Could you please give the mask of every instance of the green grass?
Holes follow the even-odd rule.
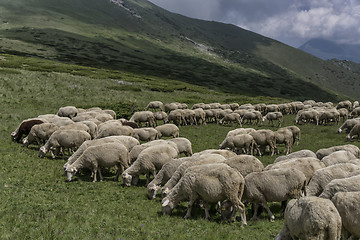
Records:
[[[0,174],[0,239],[177,239],[273,239],[281,228],[283,222],[278,202],[270,205],[277,219],[274,223],[269,222],[267,214],[263,213],[258,221],[254,222],[249,221],[247,227],[241,228],[241,222],[229,223],[220,222],[220,216],[212,214],[211,221],[203,221],[204,211],[195,208],[191,220],[184,220],[186,203],[181,204],[170,217],[161,216],[161,198],[151,201],[146,198],[146,190],[143,185],[126,188],[122,186],[122,182],[113,182],[113,174],[108,174],[103,182],[92,183],[88,171],[76,176],[73,182],[67,182],[62,167],[66,160],[61,159],[39,158],[37,150],[33,147],[28,149],[19,144],[10,141],[10,134],[23,119],[47,113],[55,113],[60,106],[73,105],[80,107],[100,106],[117,110],[119,116],[127,116],[134,110],[144,108],[149,101],[158,100],[168,103],[174,101],[186,102],[190,105],[197,102],[246,103],[268,103],[285,102],[289,100],[264,97],[251,97],[239,95],[224,94],[189,84],[173,81],[177,84],[184,87],[168,90],[163,89],[170,80],[157,77],[140,75],[125,72],[83,67],[30,58],[1,55],[0,68],[0,106],[2,110],[0,117]],[[180,128],[180,135],[191,140],[194,152],[212,148],[217,148],[229,130],[236,129],[236,125],[224,126],[209,124],[205,126],[186,126]],[[344,135],[336,134],[337,125],[325,126],[301,125],[302,134],[300,145],[293,147],[293,151],[308,149],[315,151],[320,148],[347,143]],[[259,159],[266,165],[273,162],[276,156],[272,157],[267,154]],[[284,118],[284,125],[293,125],[294,115],[289,115]],[[130,82],[134,85],[118,85],[118,80]],[[138,86],[142,91],[134,91],[134,86]],[[276,129],[265,124],[262,128]],[[246,216],[250,219],[250,211]],[[158,88],[155,92],[152,88]]]

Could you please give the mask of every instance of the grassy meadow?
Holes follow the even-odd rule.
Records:
[[[0,120],[0,239],[248,239],[273,239],[280,230],[283,222],[279,202],[270,205],[277,219],[272,224],[264,212],[257,222],[248,221],[248,226],[242,229],[240,222],[231,223],[221,222],[220,216],[212,214],[210,222],[203,220],[204,210],[194,209],[191,219],[184,220],[186,203],[180,205],[169,218],[161,215],[161,198],[151,201],[147,199],[143,178],[139,186],[123,187],[121,182],[113,182],[113,174],[108,174],[105,181],[92,183],[88,172],[76,176],[72,182],[67,182],[63,170],[64,159],[39,158],[35,147],[26,148],[10,140],[10,134],[19,124],[24,119],[48,113],[55,113],[60,106],[71,105],[83,108],[97,106],[116,110],[119,117],[128,117],[133,111],[143,109],[150,100],[159,100],[167,103],[176,101],[191,105],[198,102],[243,103],[282,103],[290,100],[262,97],[250,97],[220,93],[201,87],[176,81],[118,71],[114,71],[64,64],[32,58],[0,55],[0,105],[1,109]],[[221,126],[213,124],[202,126],[186,126],[180,128],[180,136],[188,138],[192,143],[194,152],[218,147],[228,131],[238,127],[235,125]],[[299,146],[293,146],[293,151],[308,149],[315,151],[320,148],[347,143],[344,135],[336,134],[337,125],[323,126],[301,125],[302,134]],[[294,125],[294,115],[285,116],[283,126]],[[272,162],[276,157],[266,156],[258,158],[266,165]],[[266,124],[260,128],[277,129]],[[247,216],[250,220],[251,214],[249,210]],[[354,142],[358,147],[360,142]]]

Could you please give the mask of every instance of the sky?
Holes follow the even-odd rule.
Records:
[[[313,38],[320,38],[333,41],[338,43],[355,44],[360,44],[360,0],[148,0],[155,4],[170,11],[194,18],[202,19],[234,24],[240,27],[280,41],[294,47],[299,47],[307,41]]]

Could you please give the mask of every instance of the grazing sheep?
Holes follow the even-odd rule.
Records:
[[[264,166],[260,160],[253,156],[245,155],[238,155],[231,158],[225,160],[224,163],[237,170],[238,170],[240,174],[244,177],[253,172],[260,172],[264,170]]]
[[[272,112],[276,112],[279,111],[279,106],[276,104],[268,104],[270,105],[266,105],[265,112],[266,113]]]
[[[194,108],[196,122],[194,122],[198,125],[203,124],[201,125],[206,125],[206,112],[201,108],[196,108],[195,110]]]
[[[33,126],[30,131],[28,135],[23,140],[23,144],[26,148],[27,147],[31,144],[36,142],[39,148],[42,142],[46,142],[49,139],[53,132],[56,132],[54,131],[59,130],[59,127],[56,125],[52,123],[41,123],[43,124],[38,124]]]
[[[319,149],[316,153],[318,159],[320,159],[320,160],[326,156],[329,155],[334,152],[342,150],[348,151],[355,155],[356,157],[360,157],[360,149],[356,146],[351,144],[347,144],[347,145],[334,146],[332,147]]]
[[[170,104],[165,104],[165,112],[169,113],[170,112],[174,110],[179,109],[179,106],[177,104],[173,103],[168,103]]]
[[[154,113],[154,117],[156,121],[163,121],[163,124],[165,124],[169,122],[168,117],[168,116],[165,112],[161,111],[163,112],[156,112]]]
[[[183,157],[185,158],[173,159],[170,160],[166,163],[165,163],[161,169],[151,182],[149,183],[147,187],[148,193],[148,197],[150,200],[155,198],[158,191],[172,176],[177,169],[183,162],[192,160],[192,158],[190,157]]]
[[[237,150],[240,152],[253,155],[253,149],[256,144],[255,140],[254,139],[251,135],[247,134],[240,134],[234,136],[226,137],[223,142],[219,145],[219,149],[227,149],[227,148],[235,152]]]
[[[140,153],[147,148],[153,146],[163,144],[168,144],[175,148],[177,148],[177,146],[175,143],[171,142],[167,142],[166,140],[159,139],[157,140],[151,141],[134,147],[130,152],[130,164],[132,164],[137,158]]]
[[[250,112],[246,112],[243,117],[242,120],[243,124],[252,124],[252,121],[254,121],[254,124],[258,125],[260,122],[262,118],[262,114],[260,112],[256,111],[252,111]]]
[[[142,111],[138,112],[135,112],[130,119],[131,122],[135,122],[136,123],[141,127],[141,123],[144,122],[150,127],[155,127],[156,125],[154,114],[150,111]]]
[[[168,122],[172,122],[176,125],[179,126],[185,122],[185,119],[183,117],[183,113],[181,109],[177,109],[179,110],[174,110],[169,113],[168,116]]]
[[[91,146],[95,146],[107,143],[113,142],[117,142],[123,144],[128,150],[129,153],[134,147],[139,145],[140,144],[138,140],[132,137],[128,136],[110,136],[104,138],[93,140],[88,140],[82,143],[80,147],[75,151],[75,153],[70,156],[68,160],[64,165],[64,169],[65,169],[79,158],[87,148]]]
[[[338,192],[351,192],[360,191],[360,174],[355,176],[339,179],[335,179],[326,185],[323,191],[319,196],[319,197],[323,198],[332,199],[333,196]]]
[[[255,220],[257,217],[258,204],[262,204],[267,211],[270,216],[270,220],[273,221],[275,217],[269,208],[267,202],[278,202],[287,200],[290,198],[300,198],[302,194],[302,190],[306,187],[306,178],[304,174],[300,171],[296,169],[288,168],[282,168],[280,169],[273,169],[265,171],[259,172],[255,172],[248,174],[245,178],[245,188],[244,192],[243,199],[255,204],[254,210],[254,214],[251,220]]]
[[[338,109],[339,115],[340,113],[340,119],[341,117],[343,122],[344,122],[348,119],[349,111],[345,108],[340,108],[342,109]]]
[[[256,143],[256,148],[259,155],[260,156],[262,155],[261,150],[260,152],[259,146],[262,146],[265,150],[266,146],[270,146],[271,150],[271,156],[273,156],[275,152],[276,146],[276,137],[274,132],[270,130],[257,130],[257,131],[249,133],[254,139]]]
[[[343,239],[350,239],[350,234],[353,238],[360,238],[360,192],[358,191],[356,192],[340,192],[336,193],[332,199],[331,199],[338,211],[341,217],[342,221],[342,233]]]
[[[232,130],[227,133],[226,137],[233,136],[241,134],[249,134],[251,132],[255,132],[256,130],[252,128],[238,128],[233,130]]]
[[[360,136],[360,123],[357,123],[351,130],[349,134],[346,137],[347,141],[352,141],[355,136],[357,136],[358,139]]]
[[[101,111],[104,113],[108,114],[113,118],[111,119],[116,119],[116,112],[113,110],[110,109],[106,109]]]
[[[116,166],[117,168],[115,179],[117,181],[119,176],[121,172],[128,168],[128,150],[125,146],[120,143],[113,142],[111,143],[105,143],[100,145],[92,146],[88,147],[78,159],[73,163],[66,168],[66,172],[68,181],[71,181],[72,177],[77,173],[79,169],[86,168],[91,168],[93,177],[93,182],[96,182],[96,175],[98,171],[100,177],[100,181],[104,180],[103,179],[100,168],[103,167],[109,168],[110,167]]]
[[[104,122],[114,120],[113,116],[110,114],[104,112],[100,112],[95,116],[95,120],[96,119],[101,122]]]
[[[158,110],[164,111],[164,106],[162,102],[160,101],[153,101],[149,102],[147,106],[146,105],[145,110],[149,110],[150,109],[155,110],[159,109]]]
[[[339,179],[348,177],[350,173],[351,173],[355,171],[360,170],[360,166],[349,163],[340,163],[342,164],[337,164],[333,165],[320,169],[316,170],[307,187],[307,194],[310,196],[319,196],[322,192],[326,185],[330,182],[335,179]]]
[[[217,117],[214,111],[209,109],[208,110],[204,110],[204,111],[206,115],[206,122],[210,123],[214,123],[218,121]]]
[[[45,145],[40,148],[40,152],[39,154],[41,158],[45,156],[48,151],[53,149],[62,147],[70,149],[76,147],[76,148],[80,147],[81,144],[87,140],[91,140],[91,138],[90,134],[84,131],[74,130],[57,130],[52,134],[48,140]],[[53,153],[51,152],[53,158],[55,157]]]
[[[302,111],[299,111],[296,116],[295,120],[296,124],[300,124],[301,122],[305,123],[309,123],[314,122],[317,126],[319,123],[319,112],[315,110],[306,110]]]
[[[63,117],[67,117],[71,119],[72,118],[77,116],[78,112],[77,108],[73,106],[68,106],[64,107],[60,107],[57,113],[58,116]]]
[[[137,140],[144,141],[152,141],[158,139],[159,139],[159,135],[158,131],[154,128],[137,128],[139,129],[134,129],[134,136]]]
[[[341,226],[342,222],[339,213],[333,203],[329,200],[311,196],[298,199],[293,199],[289,201],[285,210],[284,221],[283,227],[275,239],[278,240],[305,239],[332,240],[340,240],[341,234]]]
[[[121,118],[120,120],[112,120],[100,123],[98,126],[98,132],[102,131],[104,129],[111,128],[115,128],[122,127],[123,125]]]
[[[353,118],[358,117],[360,116],[360,107],[358,107],[354,108],[351,112],[350,111],[349,118]]]
[[[98,131],[98,127],[97,124],[92,121],[86,120],[88,121],[81,121],[81,123],[85,124],[89,129],[89,133],[91,136],[93,140],[96,136]]]
[[[161,169],[164,164],[171,159],[177,158],[179,154],[178,150],[169,144],[161,144],[159,145],[152,146],[144,150],[140,153],[138,157],[132,165],[122,173],[123,182],[126,186],[130,186],[133,182],[133,185],[137,185],[139,175],[146,174],[147,178],[146,186],[150,181],[150,173],[155,177],[157,172]]]
[[[301,131],[299,127],[295,126],[288,126],[286,127],[281,128],[278,130],[283,129],[288,129],[292,132],[293,136],[293,143],[294,145],[296,141],[296,145],[299,145],[299,143],[301,135]]]
[[[240,115],[236,113],[231,113],[227,114],[221,119],[219,123],[222,125],[226,124],[224,123],[229,123],[229,124],[234,122],[241,126],[242,128],[241,120],[242,122]]]
[[[238,103],[231,103],[229,104],[231,109],[232,111],[233,109],[233,111],[239,108],[240,107]]]
[[[179,137],[179,128],[174,124],[163,124],[165,125],[158,126],[155,128],[158,132],[159,136],[159,138],[166,137],[175,137],[173,138]]]
[[[350,112],[352,108],[352,103],[348,100],[344,100],[346,101],[342,101],[337,104],[336,109],[345,108],[349,110]]]
[[[90,135],[90,130],[88,126],[87,125],[80,122],[75,122],[71,124],[69,124],[65,126],[60,127],[61,130],[74,130],[85,131],[89,133]]]
[[[357,119],[347,119],[340,127],[337,131],[337,133],[341,133],[345,130],[347,131],[345,132],[350,132],[350,131],[356,124],[360,123],[360,119],[356,118]]]
[[[195,122],[196,124],[196,114],[194,110],[186,109],[185,109],[181,112],[183,112],[183,118],[185,119],[184,124],[186,125],[190,125],[188,124],[193,125]]]
[[[236,211],[240,209],[242,221],[242,226],[246,225],[245,207],[241,201],[241,197],[244,189],[244,179],[238,171],[225,164],[207,164],[205,165],[199,165],[188,168],[184,176],[179,182],[169,193],[169,195],[162,200],[162,210],[163,214],[170,214],[180,201],[187,199],[189,199],[189,202],[187,212],[184,218],[186,219],[191,216],[191,210],[194,203],[198,198],[203,201],[205,205],[205,219],[210,219],[209,211],[210,207],[209,203],[217,203],[220,201],[229,200],[235,208],[230,220],[235,221]]]
[[[350,152],[342,150],[340,150],[332,153],[325,157],[320,160],[326,165],[324,166],[328,166],[340,163],[346,163],[357,158],[355,155]]]
[[[139,128],[138,124],[134,122],[130,121],[127,120],[122,118],[123,119],[119,119],[122,125],[124,126],[128,126],[134,129],[137,128]]]
[[[208,149],[200,152],[194,153],[193,156],[195,157],[203,155],[212,154],[217,154],[222,156],[226,158],[224,159],[228,159],[232,157],[237,156],[237,154],[229,150],[215,149]]]
[[[337,110],[333,109],[334,110],[327,110],[320,112],[319,117],[319,123],[326,125],[331,122],[335,122],[333,123],[338,124],[340,120],[340,114]]]
[[[39,118],[31,118],[29,119],[23,120],[17,128],[16,130],[11,133],[12,140],[17,142],[19,143],[23,135],[28,135],[31,129],[34,125],[36,125],[48,122],[47,120]]]
[[[291,159],[296,158],[300,158],[311,157],[316,158],[316,154],[310,150],[300,150],[296,152],[294,152],[292,153],[284,156],[280,156],[275,159],[274,162],[275,163],[282,161]]]
[[[273,121],[276,120],[278,121],[278,127],[282,127],[281,126],[283,115],[281,112],[269,112],[262,118],[262,122],[265,122],[263,121],[267,120],[269,121],[269,125],[271,124],[273,127],[274,125]]]
[[[276,144],[285,144],[285,154],[289,154],[291,153],[291,149],[293,142],[293,135],[291,130],[287,129],[278,129],[278,130],[274,132],[276,137]],[[279,153],[279,151],[276,147],[277,153]]]
[[[190,141],[186,138],[180,137],[176,138],[175,138],[167,140],[167,141],[174,142],[177,146],[180,154],[183,153],[188,157],[192,155],[193,154],[192,149],[192,145]]]
[[[135,134],[134,129],[128,126],[123,126],[113,127],[112,125],[108,125],[106,126],[102,126],[97,135],[94,139],[98,139],[110,136],[134,136]]]

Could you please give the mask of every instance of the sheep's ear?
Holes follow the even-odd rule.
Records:
[[[163,202],[162,207],[164,207],[168,205],[169,203],[169,199],[166,199],[164,203]]]

